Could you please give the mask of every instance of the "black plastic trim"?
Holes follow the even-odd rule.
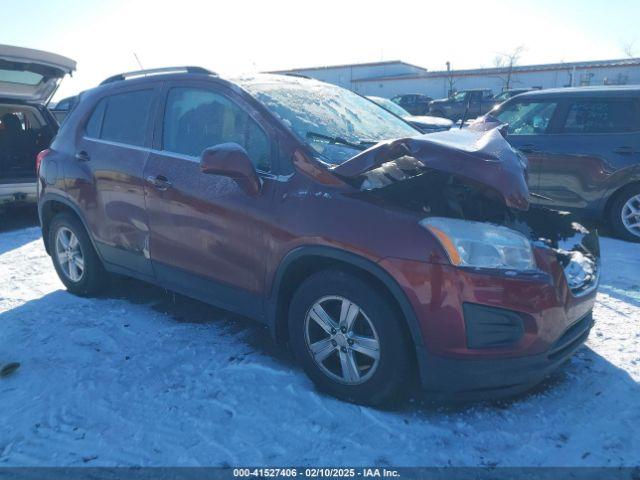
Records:
[[[463,307],[467,343],[467,347],[472,349],[495,348],[512,346],[518,342],[524,334],[524,324],[521,315],[516,312],[506,309],[464,302]]]
[[[94,248],[103,262],[105,260],[101,256],[87,223],[79,207],[73,202],[67,198],[57,193],[46,193],[38,199],[38,214],[40,226],[43,231],[43,240],[48,253],[48,240],[44,234],[44,228],[42,214],[43,216],[43,209],[46,204],[54,201],[63,204],[71,209],[78,217],[83,225]]]
[[[186,271],[180,268],[153,261],[153,268],[157,277],[156,283],[168,289],[231,312],[242,315],[262,323],[264,322],[263,307],[263,297],[236,286],[224,284]]]

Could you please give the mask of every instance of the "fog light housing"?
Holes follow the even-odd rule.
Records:
[[[463,309],[466,331],[467,347],[476,349],[489,348],[497,348],[511,346],[517,343],[524,336],[524,326],[522,318],[518,313],[509,310],[470,303],[463,303]]]

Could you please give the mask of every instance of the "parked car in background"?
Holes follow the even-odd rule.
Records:
[[[390,100],[397,104],[412,115],[424,115],[428,113],[429,107],[429,103],[433,98],[423,94],[417,94],[404,94],[395,96]]]
[[[47,52],[0,44],[0,206],[7,203],[36,200],[36,155],[48,146],[58,129],[56,121],[45,105],[53,94],[62,78],[75,70],[75,62],[67,58]]]
[[[368,98],[392,113],[402,118],[423,133],[432,133],[438,131],[442,131],[450,129],[454,125],[452,121],[441,117],[425,116],[415,116],[410,114],[397,104],[390,100],[382,97],[368,96]]]
[[[462,90],[455,93],[448,98],[432,100],[429,104],[429,115],[444,117],[456,121],[460,120],[466,114],[466,119],[473,119],[491,110],[495,106],[495,102],[492,91],[488,89],[479,89],[475,90]]]
[[[260,75],[227,80],[197,67],[118,74],[82,95],[48,150],[43,153],[39,173],[39,214],[46,248],[63,283],[72,292],[86,296],[103,288],[106,270],[143,279],[265,323],[278,341],[287,341],[308,375],[320,388],[343,399],[370,404],[389,403],[403,393],[416,374],[427,388],[455,398],[508,395],[527,389],[564,363],[589,334],[598,280],[598,237],[568,217],[543,209],[530,209],[524,159],[494,130],[482,126],[423,135],[401,119],[354,92],[316,80],[276,75]]]
[[[529,185],[536,196],[531,199],[534,203],[578,212],[582,217],[607,221],[619,237],[640,242],[640,87],[636,86],[567,88],[529,92],[513,97],[490,114],[508,125],[508,142],[525,154],[529,161]]]
[[[49,108],[54,117],[55,117],[58,124],[62,124],[68,114],[74,107],[77,102],[77,96],[73,96],[62,99],[53,106]]]

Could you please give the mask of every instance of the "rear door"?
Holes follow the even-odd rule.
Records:
[[[264,221],[270,214],[275,186],[270,173],[274,148],[268,125],[235,91],[209,82],[186,81],[169,83],[163,96],[165,102],[156,122],[155,148],[150,157],[145,171],[150,238],[150,254],[157,277],[166,287],[254,318],[261,317],[265,272]],[[200,154],[206,148],[228,142],[238,143],[246,149],[263,181],[262,190],[257,197],[250,196],[233,180],[225,176],[201,173]]]
[[[97,246],[105,261],[135,275],[149,277],[153,275],[148,253],[148,229],[144,195],[144,167],[150,152],[152,132],[152,121],[159,93],[160,83],[114,90],[98,100],[89,116],[77,144],[73,164],[77,171],[68,173],[74,180],[66,189],[76,200],[84,213]]]
[[[604,193],[612,187],[613,176],[622,177],[627,169],[640,164],[640,105],[637,98],[629,97],[598,97],[592,98],[578,97],[565,100],[559,117],[557,133],[546,135],[542,147],[546,153],[540,157],[537,192],[551,200],[540,199],[541,203],[571,209],[579,209],[589,213],[597,213]]]
[[[46,103],[55,92],[60,81],[65,75],[70,74],[75,70],[76,62],[65,57],[51,53],[37,50],[5,45],[0,45],[0,98],[23,101],[42,104]]]

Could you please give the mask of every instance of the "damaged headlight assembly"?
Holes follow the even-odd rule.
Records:
[[[438,240],[447,253],[452,264],[459,266],[508,270],[527,271],[537,270],[536,264],[530,240],[522,234],[507,227],[480,222],[440,217],[429,217],[419,221],[420,225],[430,231]]]

